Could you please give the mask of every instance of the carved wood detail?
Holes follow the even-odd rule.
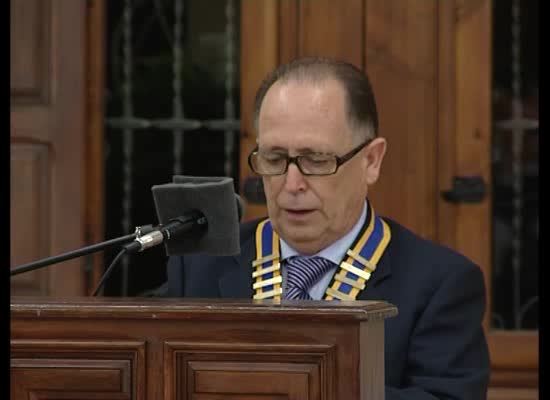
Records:
[[[11,341],[11,399],[33,399],[48,400],[61,399],[84,400],[92,399],[97,400],[144,400],[145,356],[145,343],[119,341],[103,342],[79,340],[37,340],[18,339]]]
[[[11,201],[10,220],[10,266],[19,265],[48,256],[48,234],[50,230],[49,211],[50,204],[51,160],[51,150],[47,144],[39,143],[15,143],[10,144],[10,197]],[[31,295],[46,295],[49,290],[48,274],[46,270],[42,269],[15,276],[9,280],[12,293]]]
[[[50,100],[51,64],[51,19],[52,13],[51,0],[38,0],[16,1],[11,0],[10,5],[10,32],[12,45],[10,47],[10,94],[12,103],[39,104],[48,104]]]
[[[227,399],[286,399],[290,400],[301,399],[321,399],[321,393],[327,393],[325,400],[335,399],[335,385],[333,378],[336,374],[336,346],[324,345],[268,344],[264,345],[236,344],[202,344],[183,342],[166,342],[164,347],[165,377],[165,398],[177,400],[208,400],[220,398]]]

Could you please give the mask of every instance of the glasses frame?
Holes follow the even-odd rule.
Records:
[[[261,176],[278,176],[286,174],[291,163],[295,164],[302,175],[307,176],[325,176],[337,174],[339,167],[351,159],[374,140],[374,138],[370,138],[354,148],[342,156],[330,155],[336,159],[336,166],[333,172],[324,174],[307,173],[303,171],[300,165],[300,159],[309,155],[286,156],[286,162],[284,170],[282,172],[274,174],[261,174],[255,170],[252,164],[252,156],[259,154],[259,150],[258,146],[248,155],[248,164],[253,172]]]

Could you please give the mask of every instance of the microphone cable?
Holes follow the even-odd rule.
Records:
[[[115,257],[107,269],[104,273],[100,281],[97,286],[92,295],[93,297],[97,296],[98,293],[104,284],[107,278],[109,277],[120,258],[127,252],[127,248],[123,247]]]

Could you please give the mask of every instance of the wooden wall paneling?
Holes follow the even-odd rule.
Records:
[[[51,0],[29,0],[27,1],[12,1],[10,9],[10,39],[13,46],[10,46],[10,94],[12,102],[32,104],[48,104],[50,97],[50,51],[51,41],[50,28],[51,20],[49,16],[51,9]]]
[[[456,90],[455,86],[456,68],[455,35],[455,6],[453,1],[438,2],[438,83],[437,136],[437,164],[438,170],[435,196],[437,211],[436,235],[438,242],[449,247],[454,248],[456,244],[456,208],[454,204],[443,200],[442,192],[451,189],[450,185],[455,174],[456,122]]]
[[[492,365],[489,400],[525,399],[538,399],[539,371],[539,336],[538,331],[504,331],[488,330],[488,339]]]
[[[86,53],[86,120],[87,124],[86,151],[86,224],[85,228],[86,240],[87,244],[95,244],[104,240],[104,225],[103,221],[104,215],[104,105],[103,100],[105,89],[105,47],[106,21],[105,0],[89,0],[87,4],[86,37],[87,48]],[[103,273],[103,252],[98,252],[86,257],[86,270],[91,273],[87,277],[87,293],[92,294]]]
[[[300,0],[279,0],[279,29],[280,33],[279,38],[279,63],[286,63],[297,57],[299,53],[298,47],[299,21],[298,23],[299,14]]]
[[[454,247],[473,260],[484,270],[487,289],[490,294],[491,259],[490,255],[491,243],[491,162],[491,84],[491,55],[492,51],[491,30],[491,2],[487,0],[477,2],[461,1],[456,2],[456,109],[455,113],[456,117],[455,176],[481,176],[487,185],[487,194],[481,203],[471,204],[462,203],[456,204],[456,242]]]
[[[539,398],[538,389],[528,389],[506,388],[489,388],[488,393],[487,399],[490,400],[538,400]]]
[[[54,14],[57,18],[56,43],[54,54],[58,74],[55,78],[57,86],[56,101],[56,128],[54,133],[56,160],[55,164],[54,183],[56,189],[53,194],[53,206],[52,215],[55,222],[52,228],[52,241],[51,254],[55,255],[84,246],[85,190],[85,128],[85,84],[84,80],[85,22],[86,1],[56,0]],[[76,259],[50,267],[52,278],[52,293],[57,296],[84,295],[84,286],[83,259]]]
[[[363,22],[364,2],[360,0],[348,0],[343,8],[340,3],[328,0],[283,0],[280,2],[279,58],[281,64],[300,56],[330,56],[346,60],[361,68],[363,64]]]
[[[24,258],[26,253],[44,256],[55,255],[84,246],[84,195],[85,183],[84,164],[85,160],[84,143],[85,132],[84,111],[84,31],[85,0],[12,1],[10,27],[11,32],[10,117],[10,137],[13,171],[12,178],[17,184],[17,191],[10,194],[12,204],[22,202],[26,196],[40,196],[33,200],[44,212],[44,204],[48,205],[47,233],[43,235],[44,242],[32,244],[26,241],[24,250],[15,254],[13,261]],[[49,295],[80,295],[84,293],[84,277],[81,260],[74,260],[46,268],[49,284]],[[48,164],[36,172],[42,175],[41,179],[49,184],[49,189],[37,191],[20,175],[27,168],[32,169],[33,157],[21,158],[18,154],[21,142],[43,147],[45,153],[41,156]],[[29,219],[28,215],[19,214],[19,223],[11,225],[10,238],[21,238],[23,226]],[[44,220],[31,221],[35,230],[42,231]],[[44,246],[45,242],[47,255],[40,249],[29,246]],[[25,168],[21,164],[25,159],[32,164]],[[18,294],[14,286],[12,294]],[[40,197],[47,192],[48,198]]]
[[[50,207],[52,172],[51,167],[53,154],[48,135],[38,129],[41,126],[47,129],[51,122],[51,74],[51,20],[52,6],[50,1],[12,2],[10,9],[10,100],[12,108],[24,108],[29,111],[18,120],[11,118],[10,142],[10,265],[17,265],[29,262],[49,255],[49,237],[51,229]],[[47,295],[50,289],[50,274],[44,270],[38,270],[11,278],[11,293]]]
[[[328,0],[303,0],[298,2],[298,16],[297,21],[298,25],[297,34],[299,56],[330,56],[345,60],[361,68],[363,64],[363,52],[364,4],[363,0],[346,0],[344,5],[340,2]]]
[[[379,180],[370,190],[369,197],[378,213],[393,218],[426,238],[436,239],[436,199],[434,195],[437,181],[436,154],[437,134],[437,42],[437,2],[426,1],[390,2],[379,0],[366,1],[365,23],[365,67],[373,85],[379,114],[379,134],[388,140],[388,148]]]
[[[51,150],[47,144],[17,142],[11,144],[10,159],[10,225],[11,229],[10,244],[10,265],[20,265],[47,256],[50,225],[49,210],[50,204],[48,200],[51,196],[50,189],[50,181],[51,175],[49,167],[51,154]],[[49,275],[46,270],[42,269],[11,277],[11,289],[21,295],[31,294],[47,295],[49,291]]]
[[[253,124],[253,108],[255,93],[265,75],[278,65],[279,45],[278,10],[279,5],[277,0],[242,0],[241,5],[241,101],[241,130],[240,151],[242,155],[240,160],[241,188],[242,194],[248,178],[256,179],[257,177],[250,169],[247,162],[248,155],[256,145],[256,134]],[[266,206],[259,204],[247,203],[242,221],[267,215]]]

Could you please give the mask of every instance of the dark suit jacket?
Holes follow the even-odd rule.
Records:
[[[464,257],[451,250],[423,239],[393,221],[385,218],[391,229],[392,235],[391,240],[367,286],[358,296],[358,300],[384,300],[397,306],[400,314],[385,321],[385,362],[386,400],[452,399],[473,400],[485,399],[490,369],[488,350],[481,323],[485,308],[485,289],[481,269]],[[232,298],[252,298],[251,263],[255,255],[254,233],[257,221],[241,225],[241,254],[233,257],[190,255],[183,257],[170,257],[168,263],[168,297]]]

